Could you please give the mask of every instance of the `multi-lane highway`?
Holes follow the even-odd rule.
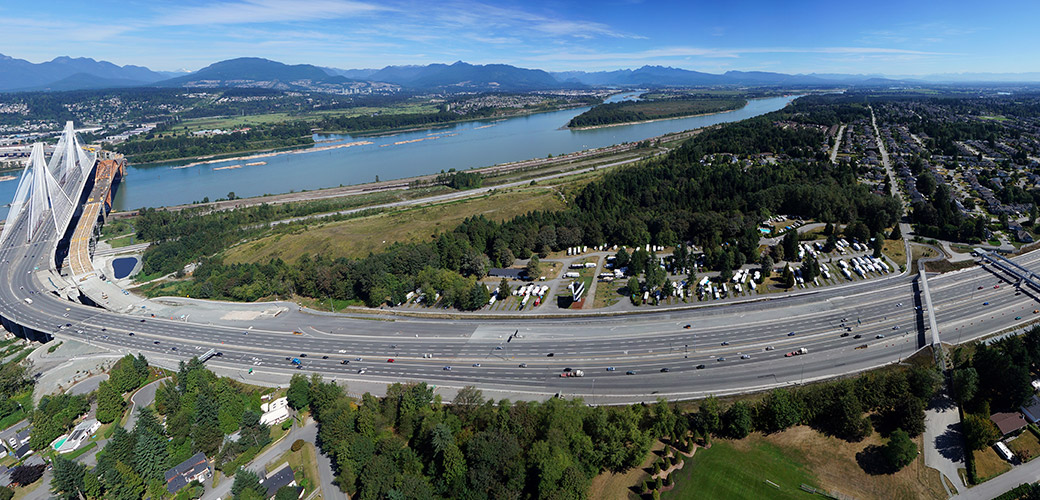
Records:
[[[64,300],[49,292],[36,270],[49,268],[52,230],[43,229],[33,243],[24,243],[25,217],[0,249],[0,313],[5,321],[62,338],[75,338],[116,350],[141,351],[147,356],[188,359],[214,347],[224,355],[209,362],[222,367],[288,378],[294,372],[319,372],[340,380],[379,383],[422,380],[448,389],[472,385],[521,398],[543,398],[558,393],[583,396],[597,403],[692,397],[761,388],[830,377],[899,361],[928,343],[914,277],[903,275],[760,300],[684,310],[609,317],[564,317],[549,319],[485,319],[359,318],[304,312],[293,306],[285,313],[266,319],[240,320],[184,321],[120,314]],[[1037,319],[1037,299],[1028,291],[1019,292],[990,269],[978,267],[928,280],[943,341],[955,343]],[[1040,253],[1035,252],[1015,259],[1024,266],[1040,268]],[[584,370],[585,377],[559,377],[568,368]],[[784,354],[805,347],[809,354],[788,357]],[[301,358],[303,368],[297,369],[286,358]]]

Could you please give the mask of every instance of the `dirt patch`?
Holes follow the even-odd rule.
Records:
[[[975,261],[973,260],[962,261],[954,263],[947,260],[942,260],[940,261],[931,261],[925,263],[925,270],[928,272],[935,272],[942,273],[954,271],[975,266]]]
[[[800,454],[818,480],[822,490],[845,495],[859,499],[875,498],[880,499],[891,499],[946,498],[945,492],[942,486],[939,472],[924,466],[922,454],[903,470],[890,474],[869,475],[857,460],[857,456],[872,446],[882,446],[886,441],[876,433],[857,443],[851,443],[832,437],[825,436],[807,427],[799,426],[784,432],[761,437],[767,441]],[[923,449],[923,438],[914,439],[919,449]]]

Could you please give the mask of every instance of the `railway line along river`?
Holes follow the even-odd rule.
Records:
[[[712,114],[588,130],[563,129],[570,119],[589,108],[585,107],[503,119],[466,122],[428,129],[371,136],[336,134],[315,136],[317,143],[311,148],[275,153],[246,154],[220,161],[184,161],[128,166],[127,175],[114,198],[114,209],[121,210],[175,205],[210,199],[226,198],[231,191],[239,198],[365,183],[380,180],[389,180],[446,171],[452,168],[459,170],[568,153],[646,139],[660,135],[746,119],[783,108],[797,95],[750,100],[742,109]],[[0,200],[12,200],[17,181],[0,183]],[[612,100],[633,96],[633,93],[615,95]],[[0,218],[8,215],[5,207],[0,210]]]

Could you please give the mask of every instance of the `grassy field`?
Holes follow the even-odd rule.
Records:
[[[1007,441],[1006,444],[1012,452],[1024,462],[1036,458],[1040,453],[1040,440],[1031,432],[1027,430],[1021,433],[1018,437],[1013,440]]]
[[[184,132],[186,127],[188,132],[217,129],[225,130],[251,126],[278,123],[297,120],[316,121],[328,116],[337,116],[350,117],[376,113],[387,114],[426,113],[435,113],[438,109],[435,105],[427,103],[404,103],[396,105],[383,107],[358,107],[341,110],[327,110],[305,113],[293,114],[282,112],[230,117],[210,117],[185,120],[173,131],[179,134]]]
[[[565,207],[559,196],[551,190],[535,187],[501,192],[482,197],[437,205],[409,208],[399,211],[344,221],[317,225],[297,233],[270,236],[232,248],[226,253],[226,263],[263,262],[276,257],[291,262],[303,254],[321,254],[328,258],[349,257],[362,257],[385,248],[395,242],[409,242],[426,241],[438,231],[451,230],[467,217],[481,214],[498,222],[535,210],[558,210]]]
[[[130,234],[106,240],[111,247],[115,248],[119,248],[127,246],[136,243],[134,234]]]
[[[646,471],[659,457],[655,452],[664,448],[664,444],[658,440],[651,446],[651,451],[640,466],[618,473],[605,472],[592,479],[588,498],[598,500],[626,500],[637,497],[629,488],[638,485],[651,476]]]
[[[885,239],[883,243],[882,251],[884,255],[888,256],[897,265],[906,265],[906,255],[904,239],[894,240]]]
[[[1012,468],[1010,464],[998,455],[996,451],[991,447],[987,447],[982,450],[973,451],[976,466],[976,470],[978,478],[982,482],[997,476],[1006,472]]]
[[[886,441],[876,433],[855,444],[821,434],[807,427],[799,426],[780,433],[768,435],[754,434],[741,441],[716,440],[711,450],[700,449],[681,471],[675,475],[677,487],[661,498],[805,498],[810,496],[798,488],[803,483],[847,498],[868,499],[895,499],[946,498],[938,472],[923,465],[923,455],[902,470],[893,474],[869,474],[861,463],[871,460],[869,451]],[[765,483],[766,478],[779,485],[779,491]],[[915,440],[920,450],[923,442],[920,437]]]
[[[757,436],[743,441],[716,440],[710,449],[698,449],[692,458],[687,460],[687,465],[674,476],[676,488],[661,495],[664,499],[724,498],[728,499],[791,498],[802,498],[806,494],[799,488],[801,484],[815,485],[816,481],[802,456],[792,450],[786,450]],[[777,484],[779,488],[770,485],[767,480]]]

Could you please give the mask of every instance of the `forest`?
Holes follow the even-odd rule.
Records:
[[[713,396],[701,401],[696,412],[665,402],[614,407],[585,405],[581,400],[550,399],[546,403],[487,399],[476,388],[466,387],[447,406],[426,383],[393,384],[382,399],[364,393],[359,402],[347,396],[342,387],[313,375],[310,379],[298,374],[290,384],[290,405],[299,410],[309,410],[319,424],[318,445],[332,459],[339,486],[354,498],[456,498],[479,499],[520,498],[586,498],[591,479],[604,471],[621,472],[641,464],[655,441],[664,440],[671,449],[687,452],[715,437],[742,439],[752,432],[779,432],[795,425],[808,425],[819,431],[849,441],[859,441],[876,431],[900,445],[910,444],[894,453],[876,450],[892,460],[890,467],[898,469],[918,453],[912,442],[899,440],[924,431],[924,407],[940,383],[940,376],[928,368],[900,368],[869,373],[855,378],[792,389],[775,389],[756,401],[741,400],[726,405]]]
[[[314,143],[309,123],[303,122],[288,122],[279,124],[257,125],[246,131],[204,136],[184,135],[161,135],[157,137],[132,140],[112,146],[115,151],[125,155],[134,162],[151,162],[177,158],[185,158],[241,152],[254,150],[309,145]]]
[[[694,97],[683,96],[652,100],[628,101],[600,104],[571,119],[566,126],[570,128],[590,127],[650,120],[672,118],[725,111],[741,108],[748,102],[742,98]]]
[[[579,245],[619,244],[636,246],[650,244],[669,246],[688,241],[713,253],[726,252],[730,258],[718,259],[735,267],[758,260],[758,222],[767,214],[786,213],[829,222],[864,225],[871,236],[892,225],[901,213],[897,200],[873,194],[858,181],[853,167],[831,165],[819,151],[823,140],[818,128],[778,126],[767,116],[706,130],[664,157],[637,167],[616,170],[582,188],[568,209],[556,212],[532,212],[501,223],[479,216],[467,219],[453,230],[440,232],[429,243],[401,243],[364,258],[328,260],[319,255],[304,257],[295,262],[224,265],[217,252],[245,236],[241,227],[262,209],[215,214],[192,221],[193,212],[173,213],[146,211],[138,228],[138,238],[156,243],[144,254],[144,273],[173,272],[193,260],[201,261],[189,284],[178,291],[195,297],[246,300],[297,295],[361,302],[370,306],[400,303],[409,292],[421,287],[428,295],[441,294],[441,306],[472,310],[489,291],[474,280],[484,277],[489,266],[510,266],[515,260]],[[744,162],[737,158],[765,152],[786,154],[778,162]]]

